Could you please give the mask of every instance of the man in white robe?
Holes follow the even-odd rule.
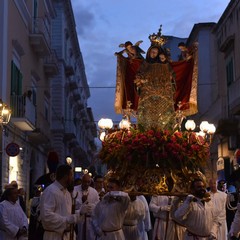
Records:
[[[130,200],[130,199],[127,193],[120,191],[120,182],[116,179],[108,179],[107,189],[108,193],[105,194],[103,198],[96,206],[93,214],[92,221],[97,237],[96,239],[103,240],[125,240],[124,234],[122,229],[123,223]]]
[[[9,185],[8,186],[10,187],[7,187],[4,194],[5,194],[6,199],[2,202],[0,204],[0,240],[13,240],[17,239],[21,240],[28,239],[27,237],[28,221],[26,216],[21,207],[17,202],[18,198],[18,189]]]
[[[219,222],[219,227],[217,235],[217,239],[220,240],[227,240],[227,231],[226,212],[226,208],[227,194],[224,192],[218,190],[217,187],[217,180],[215,179],[210,179],[209,182],[210,192],[209,192],[211,199],[212,203],[213,201],[214,210],[217,211]]]
[[[195,240],[193,239],[204,240],[217,239],[217,233],[219,226],[219,222],[218,217],[214,211],[214,209],[212,201],[204,201],[204,197],[206,193],[205,186],[201,179],[193,179],[191,186],[191,190],[193,195],[188,195],[185,200],[177,209],[174,214],[175,220],[184,225],[187,229],[184,236],[184,240]]]
[[[70,193],[67,189],[73,182],[73,172],[71,166],[67,165],[60,165],[57,169],[56,176],[56,180],[44,190],[41,196],[40,201],[40,217],[44,230],[44,235],[43,240],[66,240],[70,238],[70,233],[71,225],[77,223],[80,219],[80,214],[72,214],[72,198]]]
[[[91,222],[92,213],[96,205],[99,201],[99,195],[97,191],[93,188],[90,186],[91,182],[91,177],[89,174],[85,174],[82,178],[82,184],[74,187],[74,195],[75,197],[77,193],[76,204],[80,210],[81,219],[79,223],[77,224],[78,228],[77,237],[78,240],[95,240],[96,237]]]
[[[152,211],[155,218],[155,220],[153,232],[153,240],[175,240],[177,239],[176,232],[177,227],[175,226],[175,222],[173,222],[170,215],[171,205],[173,197],[169,196],[152,196],[149,206],[150,211]]]
[[[125,238],[125,240],[141,240],[142,238],[142,236],[138,226],[141,221],[142,223],[145,216],[145,207],[142,201],[135,196],[130,196],[131,201],[130,202],[127,209],[123,224],[123,230]]]
[[[103,196],[104,196],[106,192],[104,188],[104,180],[102,175],[96,175],[94,178],[94,187],[97,192],[98,192],[99,196],[99,200],[101,200]]]
[[[149,207],[148,203],[146,199],[143,195],[139,195],[138,197],[137,195],[137,199],[141,200],[143,202],[145,211],[145,215],[143,220],[139,222],[138,226],[141,236],[141,240],[148,240],[148,230],[149,232],[152,228],[150,214]]]
[[[229,233],[229,239],[238,239],[238,238],[240,235],[240,203],[238,203],[237,208],[237,210],[235,214],[234,219],[231,225],[231,227]]]

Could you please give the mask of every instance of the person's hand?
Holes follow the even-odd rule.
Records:
[[[237,240],[238,238],[238,234],[234,234],[234,233],[231,229],[228,234],[228,239],[233,240]]]
[[[171,205],[168,205],[160,207],[159,211],[162,212],[160,211],[165,211],[169,212],[171,208]]]
[[[89,215],[91,215],[94,208],[94,205],[89,203],[88,205],[87,203],[87,210],[86,214]]]
[[[75,219],[74,215],[71,215],[67,217],[67,222],[68,224],[72,224],[76,223],[76,219]]]
[[[81,206],[80,213],[81,214],[87,214],[88,210],[88,204],[84,204]]]

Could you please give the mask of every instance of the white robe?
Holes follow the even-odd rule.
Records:
[[[139,195],[141,196],[137,196],[137,199],[139,199],[143,202],[145,209],[145,216],[143,220],[144,221],[139,222],[138,227],[141,234],[141,240],[148,240],[148,236],[147,232],[151,230],[152,229],[151,222],[150,213],[148,203],[146,199],[143,195]]]
[[[95,232],[100,232],[103,234],[96,239],[101,240],[125,240],[124,233],[123,235],[122,227],[124,219],[130,200],[128,194],[120,191],[113,191],[106,194],[103,198],[96,206],[93,214],[92,221],[94,228]]]
[[[165,207],[163,206],[171,205],[173,197],[167,196],[152,196],[149,206],[150,211],[152,211],[155,218],[155,220],[152,238],[154,240],[156,239],[161,240],[169,239],[167,240],[176,240],[178,237],[177,228],[181,228],[177,226],[176,226],[175,222],[173,222],[170,216],[170,212],[160,210],[160,208]]]
[[[70,224],[67,223],[67,218],[71,215],[72,203],[71,195],[65,188],[64,190],[62,186],[57,180],[55,182],[48,186],[43,192],[40,199],[40,217],[44,230],[44,240],[58,240],[69,239],[69,234]],[[74,218],[78,219],[78,215],[75,213]]]
[[[229,233],[230,236],[233,236],[231,235],[238,237],[239,237],[240,233],[240,204],[239,202],[237,206],[237,210],[236,212],[232,223],[231,226]]]
[[[91,219],[92,213],[96,205],[99,201],[99,195],[97,191],[94,188],[90,187],[88,188],[87,193],[87,199],[85,203],[82,203],[83,190],[81,185],[79,185],[74,187],[74,195],[75,197],[77,193],[76,204],[80,211],[82,207],[87,204],[87,205],[91,205],[91,211],[87,213],[82,215],[81,218],[80,222],[78,224],[78,230],[77,239],[80,240],[95,240],[96,237],[94,233],[92,224],[91,223]]]
[[[226,208],[227,194],[224,192],[217,190],[217,192],[216,193],[210,192],[211,200],[213,202],[214,210],[218,216],[219,222],[219,227],[217,235],[217,239],[220,240],[227,240],[227,236],[228,232],[227,232],[226,213]]]
[[[23,211],[21,207],[17,202],[15,203],[10,202],[6,200],[4,200],[4,201],[0,203],[0,240],[13,240],[17,239],[16,236],[19,229],[20,228],[24,227],[28,228],[28,221],[26,215]],[[20,240],[27,239],[27,237],[21,236],[22,237],[18,238]]]
[[[177,220],[187,228],[187,230],[184,237],[185,240],[189,240],[196,239],[196,235],[197,236],[199,240],[204,240],[209,238],[210,234],[216,238],[219,225],[219,221],[215,211],[213,205],[212,201],[207,202],[206,201],[204,206],[200,199],[197,199],[197,201],[191,201],[190,203],[186,201],[181,205],[177,209],[174,214],[176,220]]]
[[[138,199],[129,202],[128,209],[127,209],[123,224],[123,229],[124,235],[126,240],[141,240],[142,238],[141,233],[139,230],[138,225],[141,221],[142,223],[145,216],[145,209],[144,205],[142,201]]]

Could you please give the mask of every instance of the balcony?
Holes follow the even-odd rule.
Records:
[[[74,91],[74,90],[78,89],[78,86],[76,81],[74,80],[70,80],[69,83],[69,87],[70,91]]]
[[[48,137],[40,128],[36,128],[34,131],[30,132],[27,134],[28,138],[28,141],[32,143],[32,144],[44,146],[48,146],[50,143],[49,135]]]
[[[74,91],[73,94],[73,98],[75,102],[76,102],[81,99],[81,96],[79,92],[78,91]]]
[[[233,82],[232,82],[228,89],[229,106],[229,107],[231,114],[236,115],[240,115],[240,108],[239,104],[240,98],[239,93],[240,83],[240,79],[237,80]]]
[[[30,43],[33,48],[34,52],[38,54],[41,57],[49,56],[51,54],[50,45],[51,47],[50,36],[50,30],[48,29],[46,21],[42,18],[35,18],[37,19],[33,19],[32,23],[33,23],[32,29],[29,35],[29,39]]]
[[[58,74],[59,72],[58,66],[58,62],[56,54],[57,53],[53,50],[51,50],[51,54],[49,56],[45,57],[44,62],[44,71],[47,77],[52,77]]]
[[[69,141],[75,138],[76,138],[76,128],[73,122],[74,121],[66,121],[65,124],[65,128],[64,139],[65,141]]]
[[[18,128],[23,131],[32,131],[35,129],[36,115],[36,109],[34,105],[30,99],[26,96],[19,96],[15,95],[17,96],[11,96],[11,107],[12,111],[11,122]]]
[[[71,63],[66,63],[66,61],[64,65],[65,69],[65,73],[66,77],[70,77],[70,76],[74,75],[75,72],[73,66],[72,67]]]

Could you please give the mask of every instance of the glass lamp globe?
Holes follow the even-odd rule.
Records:
[[[70,157],[66,157],[66,161],[68,165],[71,165],[72,161],[72,158]]]
[[[209,129],[209,125],[208,121],[202,121],[200,125],[200,130],[206,133],[206,131],[207,133]]]
[[[216,130],[216,128],[214,124],[209,124],[208,133],[210,134],[214,134]]]
[[[127,119],[122,119],[119,124],[119,128],[122,129],[129,129],[131,124]]]
[[[185,128],[189,131],[193,131],[195,129],[196,125],[194,121],[195,120],[187,120],[187,122],[185,124]]]
[[[98,122],[98,124],[99,128],[104,129],[111,129],[113,127],[113,123],[111,119],[105,118],[101,118]]]
[[[103,142],[105,138],[106,134],[106,132],[101,132],[99,136],[99,139]]]

